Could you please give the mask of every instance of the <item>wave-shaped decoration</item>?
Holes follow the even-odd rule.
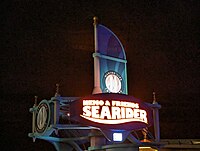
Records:
[[[120,124],[130,122],[134,122],[132,121],[138,122],[142,122],[146,124],[148,124],[148,122],[144,122],[144,120],[137,118],[123,119],[117,119],[119,120],[115,119],[110,120],[108,119],[101,119],[91,118],[83,115],[79,115],[82,117],[86,119],[97,123],[106,124],[113,124],[111,125],[116,124]]]

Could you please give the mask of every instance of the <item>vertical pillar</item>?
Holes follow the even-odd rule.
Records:
[[[57,82],[56,87],[55,98],[57,98],[53,100],[54,104],[54,108],[52,117],[53,121],[54,126],[55,125],[59,123],[59,119],[60,105],[59,97],[60,97],[59,89],[59,85]]]
[[[153,118],[154,126],[155,140],[156,142],[160,142],[160,132],[159,117],[159,109],[161,108],[161,104],[160,106],[156,101],[155,92],[153,92]]]
[[[92,150],[90,149],[95,150],[102,151],[104,150],[100,148],[106,144],[106,140],[104,136],[99,130],[93,130],[95,129],[91,130],[90,135],[89,133],[90,139],[90,145],[89,150]]]
[[[100,87],[100,63],[99,58],[100,57],[96,56],[94,58],[94,85],[93,94],[102,93],[102,91]],[[93,24],[94,26],[94,37],[95,49],[95,53],[98,53],[98,35],[97,26],[98,22],[97,24],[98,18],[96,17],[93,18],[94,22]]]
[[[100,61],[98,56],[95,56],[94,59],[94,85],[93,94],[103,93],[102,92],[102,91],[100,87]],[[97,130],[91,130],[90,145],[90,147],[95,147],[105,145],[106,139],[102,136],[99,135],[99,131]],[[94,26],[94,35],[95,49],[95,53],[98,53],[98,35],[97,26],[98,22],[97,24],[98,18],[96,17],[93,18],[94,22],[93,24]]]
[[[39,97],[35,96],[35,100],[32,110],[33,108],[32,113],[32,133],[35,133],[35,120],[36,116],[35,118],[36,114],[36,109],[35,111],[37,104],[37,98]],[[35,142],[35,138],[33,136],[33,142]]]

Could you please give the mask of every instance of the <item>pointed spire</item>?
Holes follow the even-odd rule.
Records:
[[[98,17],[94,16],[93,18],[94,22],[93,25],[97,25],[98,23]]]
[[[156,94],[154,90],[153,92],[153,104],[157,103],[156,100]]]
[[[59,91],[59,84],[57,82],[56,86],[56,90],[55,97],[56,97],[60,96]]]
[[[143,142],[150,142],[149,138],[148,140],[147,138],[148,132],[148,128],[147,127],[142,129],[142,133],[144,138],[142,141]]]
[[[146,129],[143,129],[142,132],[144,138],[144,142],[146,142],[147,138],[147,133]]]
[[[34,106],[37,106],[37,102],[38,96],[33,97],[35,98]]]

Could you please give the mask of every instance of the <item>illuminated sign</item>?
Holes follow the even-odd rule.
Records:
[[[137,129],[146,127],[150,125],[152,120],[151,109],[145,104],[139,100],[131,96],[115,93],[106,93],[102,94],[97,94],[83,98],[79,100],[72,102],[70,106],[71,114],[71,119],[80,122],[80,123],[101,128],[106,129],[112,128],[113,129],[120,129],[124,130],[131,129]]]
[[[135,121],[142,122],[148,124],[147,117],[147,113],[145,110],[141,109],[138,103],[136,103],[124,101],[110,100],[112,101],[106,100],[83,100],[83,112],[80,116],[91,121],[104,124],[118,124]]]

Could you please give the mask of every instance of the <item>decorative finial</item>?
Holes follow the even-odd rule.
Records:
[[[37,102],[38,96],[33,97],[35,98],[35,101],[34,106],[37,106]]]
[[[97,25],[98,23],[98,17],[94,16],[93,18],[94,22],[93,25]]]
[[[56,97],[60,96],[59,91],[59,84],[57,82],[56,86],[56,90],[55,97]]]
[[[153,92],[153,102],[155,105],[156,101],[156,94],[154,90]]]
[[[144,138],[144,142],[147,142],[147,136],[148,130],[145,128],[143,128],[142,133]]]

